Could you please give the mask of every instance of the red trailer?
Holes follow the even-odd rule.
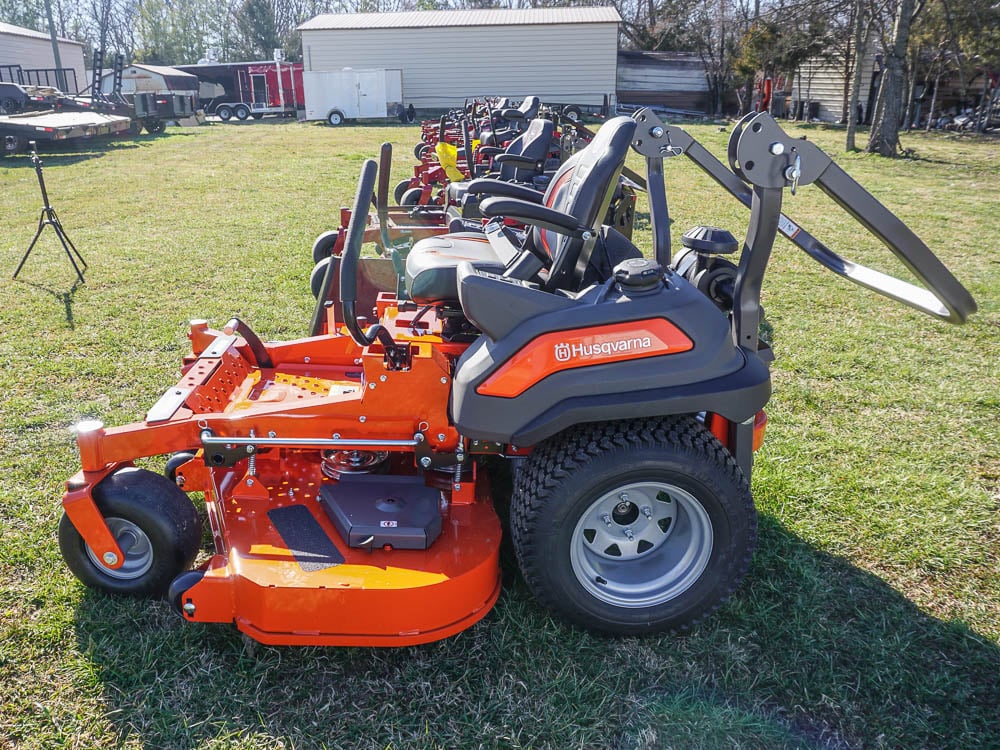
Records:
[[[180,70],[197,75],[201,83],[220,85],[225,92],[201,103],[207,112],[213,112],[225,121],[232,119],[245,120],[250,117],[257,119],[265,115],[293,116],[299,110],[304,108],[304,101],[302,77],[303,64],[268,61],[260,62],[220,63],[175,66]]]

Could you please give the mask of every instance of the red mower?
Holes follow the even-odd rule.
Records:
[[[367,208],[377,180],[375,161],[364,166],[340,263],[326,274],[310,338],[266,344],[240,319],[214,331],[203,321],[192,321],[182,376],[137,424],[107,428],[92,422],[78,426],[82,470],[67,481],[59,543],[69,568],[87,585],[112,594],[167,597],[191,623],[230,623],[264,643],[384,646],[424,643],[455,634],[483,618],[498,598],[500,525],[488,468],[503,458],[513,466],[509,532],[525,579],[540,602],[572,623],[609,633],[640,634],[689,628],[730,597],[749,567],[757,532],[749,479],[770,392],[770,349],[759,340],[761,284],[780,224],[783,190],[815,182],[887,244],[927,288],[886,277],[845,260],[799,229],[795,234],[809,254],[839,274],[947,321],[961,322],[977,308],[972,298],[919,239],[812,144],[788,137],[767,113],[743,120],[730,139],[730,171],[702,155],[686,135],[642,111],[606,122],[589,146],[563,163],[540,200],[494,195],[480,209],[497,223],[485,236],[447,235],[418,242],[405,261],[406,301],[387,291],[365,300],[357,281]],[[705,226],[686,234],[676,264],[671,264],[663,174],[663,158],[686,152],[752,208],[748,230],[735,264],[724,259],[741,247],[726,231]],[[630,146],[646,158],[656,258],[647,261],[629,241],[601,226]],[[194,569],[188,569],[200,551],[201,518],[187,493],[202,492],[215,550]],[[132,466],[136,458],[171,453],[165,476]],[[528,227],[520,236],[504,232],[504,217]]]

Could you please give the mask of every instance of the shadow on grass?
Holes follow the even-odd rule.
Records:
[[[45,167],[66,166],[104,157],[109,151],[130,150],[148,147],[155,141],[164,138],[179,138],[190,137],[192,133],[175,132],[166,134],[111,137],[96,137],[92,139],[74,139],[63,141],[38,143],[38,153]],[[3,158],[0,166],[16,169],[23,168],[34,169],[29,152]]]
[[[47,293],[56,299],[63,306],[66,321],[70,330],[74,330],[75,328],[73,309],[73,303],[75,295],[78,289],[82,284],[78,277],[74,277],[72,284],[67,291],[59,291],[49,286],[29,281],[17,279],[22,283]]]
[[[608,639],[564,626],[539,609],[506,561],[504,592],[495,610],[481,623],[452,639],[422,647],[397,649],[275,648],[245,642],[231,626],[187,626],[164,603],[114,600],[87,592],[75,615],[78,644],[102,685],[108,723],[119,745],[129,740],[150,747],[186,747],[221,739],[250,746],[377,748],[426,747],[585,747],[618,748],[707,747],[987,747],[1000,740],[999,647],[963,626],[929,617],[878,578],[814,548],[765,517],[754,568],[733,602],[687,637]]]

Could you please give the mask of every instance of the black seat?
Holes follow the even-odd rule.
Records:
[[[500,167],[496,172],[483,175],[472,173],[471,177],[486,176],[506,181],[531,183],[532,178],[542,173],[552,146],[554,127],[552,121],[545,119],[533,119],[525,131],[512,141],[506,149],[494,151],[494,165]],[[448,184],[446,191],[449,202],[460,205],[468,191],[469,181],[461,181]],[[491,149],[482,146],[480,150]]]
[[[518,133],[524,129],[525,124],[536,118],[541,107],[540,97],[532,95],[525,98],[517,108],[498,108],[493,111],[491,128],[484,128],[480,134],[480,140],[484,145],[499,146],[515,137]]]
[[[413,247],[406,260],[406,288],[411,298],[419,304],[458,300],[455,268],[463,261],[471,261],[476,268],[526,279],[536,275],[548,288],[575,291],[594,280],[595,268],[608,266],[600,254],[613,252],[624,257],[642,255],[628,241],[603,242],[600,227],[616,187],[635,129],[635,122],[628,117],[617,117],[604,124],[590,144],[566,161],[557,172],[539,202],[496,196],[485,199],[481,205],[484,214],[507,217],[529,225],[528,230],[520,234],[497,226],[486,237],[473,233],[448,234],[422,240]],[[511,194],[530,194],[522,187]],[[584,237],[585,231],[592,234],[590,239]]]

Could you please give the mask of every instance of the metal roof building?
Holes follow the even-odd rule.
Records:
[[[600,105],[605,95],[614,96],[616,85],[618,26],[622,17],[611,6],[507,10],[460,10],[320,15],[298,27],[302,34],[304,64],[307,71],[334,71],[346,68],[402,68],[404,100],[418,108],[446,108],[460,104],[467,98],[488,95],[519,97],[535,93],[548,103]]]
[[[0,22],[0,66],[13,66],[18,65],[25,69],[54,69],[55,63],[50,34],[37,31]],[[83,43],[59,37],[58,44],[62,67],[73,69],[76,77],[75,83],[71,80],[67,82],[68,93],[77,93],[77,88],[85,88],[89,83],[84,64]],[[25,83],[55,84],[55,80],[49,81],[33,79]]]

